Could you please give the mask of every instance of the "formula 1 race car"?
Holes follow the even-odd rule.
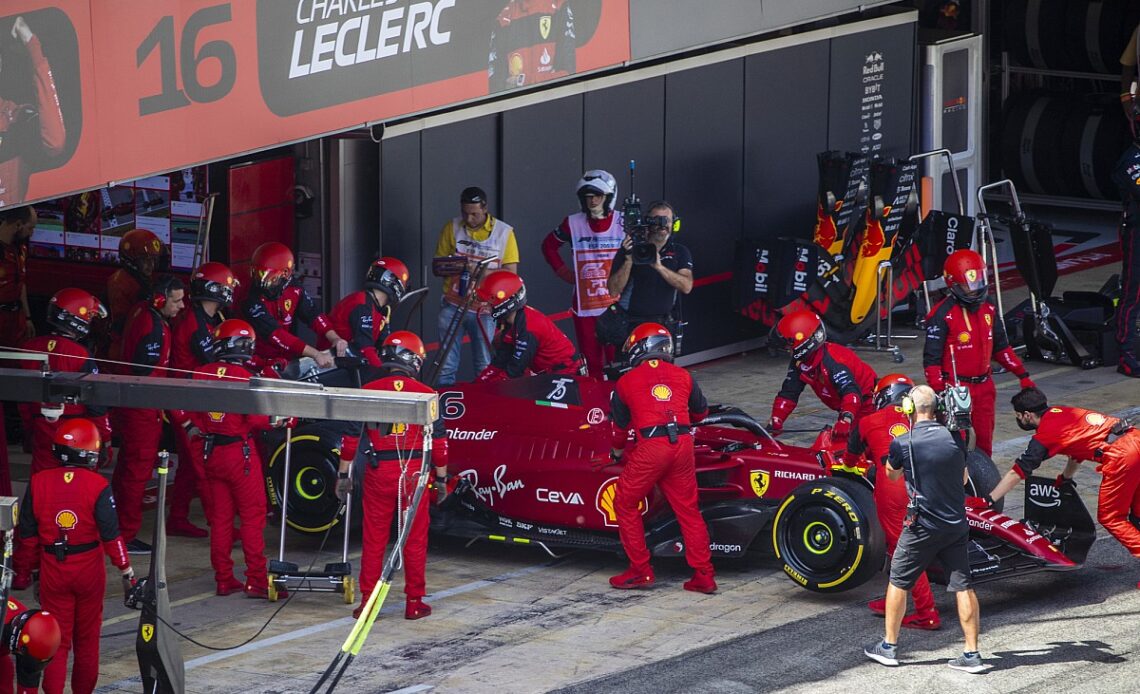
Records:
[[[446,504],[433,512],[433,532],[541,548],[552,554],[556,548],[583,548],[621,552],[613,503],[621,466],[610,462],[609,398],[614,384],[581,377],[546,375],[489,383],[457,384],[440,393],[440,406],[448,431],[451,471],[461,482]],[[694,431],[700,507],[708,526],[713,557],[742,557],[749,551],[772,549],[791,580],[812,591],[828,593],[852,589],[884,568],[884,537],[875,513],[871,483],[862,476],[831,471],[836,462],[826,430],[811,448],[776,441],[749,415],[731,408],[716,408]],[[1054,489],[1052,480],[1032,479],[1027,482],[1026,520],[1011,519],[998,509],[966,510],[971,528],[970,562],[977,581],[1018,574],[1078,569],[1096,535],[1091,517],[1073,489]],[[292,486],[288,516],[294,528],[320,532],[336,522],[334,437],[315,423],[294,433]],[[685,552],[677,521],[657,490],[641,502],[649,548],[658,557],[680,556]],[[1000,476],[989,458],[975,451],[969,458],[974,496],[986,494]],[[288,483],[273,476],[282,459],[280,446],[269,454],[270,484]]]

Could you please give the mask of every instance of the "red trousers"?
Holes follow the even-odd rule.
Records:
[[[874,498],[878,517],[886,537],[888,555],[894,554],[902,530],[909,500],[904,479],[890,480],[887,475],[887,467],[881,463],[875,477]],[[925,572],[919,577],[911,592],[915,607],[917,612],[926,613],[935,610],[934,598],[928,577]]]
[[[119,434],[122,440],[112,478],[112,491],[115,498],[120,527],[120,534],[125,543],[135,539],[141,526],[143,498],[146,485],[155,470],[162,430],[161,411],[153,409],[119,408],[118,413]]]
[[[245,574],[247,586],[267,587],[268,581],[264,538],[267,504],[265,485],[260,458],[254,443],[249,440],[247,449],[239,442],[215,447],[205,462],[205,476],[210,500],[207,517],[210,528],[210,555],[216,581],[222,583],[234,579],[234,563],[231,557],[235,516],[241,519],[239,532],[246,568]]]
[[[393,518],[396,513],[405,511],[409,505],[417,483],[422,461],[413,457],[407,464],[407,471],[402,477],[398,461],[381,460],[376,468],[367,465],[363,481],[363,548],[360,573],[361,603],[366,602],[381,574]],[[425,576],[430,500],[426,489],[413,520],[403,554],[403,566],[405,578],[405,592],[408,598],[423,597],[426,593]]]
[[[585,317],[573,315],[573,322],[579,351],[584,357],[589,375],[594,378],[600,380],[604,379],[604,366],[613,361],[615,354],[615,347],[611,345],[605,345],[598,340],[596,334],[597,316]]]
[[[996,388],[991,376],[983,383],[977,384],[969,383],[965,384],[970,392],[972,401],[971,421],[975,439],[975,448],[992,457],[993,443],[996,415],[995,405],[996,401]]]
[[[59,623],[61,634],[59,649],[44,671],[43,690],[49,694],[63,693],[66,676],[69,652],[75,652],[71,678],[71,690],[76,694],[90,694],[94,689],[98,678],[101,625],[106,579],[102,548],[96,549],[67,557],[66,561],[61,563],[53,556],[44,554],[41,562],[40,585],[40,602],[43,609],[53,614]]]
[[[639,506],[644,498],[650,494],[654,486],[659,486],[678,520],[684,541],[686,561],[696,571],[712,571],[707,525],[699,512],[692,436],[682,435],[674,445],[665,436],[639,440],[625,457],[625,462],[618,481],[614,507],[617,518],[620,540],[632,566],[644,570],[649,568],[651,556],[646,546],[644,524]]]
[[[182,426],[174,426],[178,460],[174,482],[170,490],[169,522],[189,523],[189,510],[192,499],[197,495],[201,500],[204,512],[209,516],[209,487],[206,481],[203,458],[204,453],[202,439],[196,436],[192,441]]]
[[[1140,531],[1129,521],[1129,514],[1140,515],[1140,432],[1134,431],[1112,443],[1097,470],[1103,475],[1099,491],[1097,517],[1099,522],[1134,556],[1140,558]]]

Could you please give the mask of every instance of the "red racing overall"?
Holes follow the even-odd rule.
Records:
[[[292,332],[294,321],[298,319],[307,323],[318,336],[324,336],[332,327],[328,317],[320,312],[314,299],[298,284],[290,284],[281,291],[279,298],[273,299],[254,289],[243,306],[246,318],[256,332],[255,354],[268,363],[278,359],[295,359],[302,356],[306,343]]]
[[[36,694],[39,690],[41,673],[46,663],[34,659],[27,655],[15,654],[15,664],[10,656],[9,640],[13,621],[29,610],[27,606],[15,598],[10,596],[8,600],[3,629],[0,633],[0,694]],[[17,687],[13,688],[13,678],[15,678]],[[51,614],[44,609],[43,614]]]
[[[708,407],[704,396],[696,382],[687,371],[665,360],[648,359],[619,378],[611,399],[611,408],[614,427],[613,447],[620,450],[625,447],[629,428],[635,430],[636,442],[631,452],[623,456],[624,466],[619,477],[614,505],[621,542],[633,568],[650,573],[650,553],[646,545],[644,525],[639,507],[657,485],[673,511],[681,527],[687,564],[697,572],[712,573],[708,530],[698,506],[693,437],[689,426],[706,416]]]
[[[969,389],[972,401],[972,425],[975,435],[975,447],[991,457],[996,414],[995,408],[996,390],[991,374],[991,361],[996,361],[1022,381],[1022,388],[1032,385],[1025,368],[1010,346],[1002,323],[996,315],[995,307],[986,300],[974,308],[963,307],[952,295],[937,303],[926,318],[926,336],[923,357],[924,372],[928,383],[936,392],[940,392],[949,384],[952,377],[952,366],[950,348],[952,344],[958,380]]]
[[[363,502],[363,549],[360,572],[361,603],[366,602],[380,576],[394,516],[406,509],[411,500],[422,467],[423,427],[416,425],[392,424],[365,428],[368,438],[362,494]],[[404,551],[405,592],[408,599],[421,598],[426,595],[425,574],[429,518],[428,499],[426,491],[413,520]],[[419,393],[435,393],[431,388],[410,377],[399,375],[390,375],[366,384],[364,388],[374,390]],[[448,458],[446,432],[441,418],[432,427],[432,466],[445,468]],[[355,457],[359,441],[354,437],[344,437],[340,459],[349,461]]]
[[[239,532],[246,566],[244,592],[264,596],[268,588],[267,564],[264,553],[264,530],[266,523],[267,500],[261,460],[253,436],[259,431],[271,428],[268,416],[219,412],[193,412],[188,415],[205,437],[205,477],[209,490],[208,522],[210,527],[210,554],[216,582],[220,590],[235,583],[232,551],[235,516],[241,519]],[[199,369],[193,376],[194,380],[214,381],[239,379],[246,380],[255,375],[243,365],[227,362],[213,362]]]
[[[40,605],[56,617],[61,631],[60,649],[45,670],[43,688],[48,693],[63,692],[69,652],[75,651],[70,687],[77,694],[88,694],[95,689],[99,668],[99,645],[106,581],[103,554],[107,555],[116,569],[125,570],[130,566],[125,546],[118,532],[118,522],[110,489],[102,476],[86,468],[66,466],[41,471],[33,475],[20,510],[21,547],[32,551],[26,554],[40,561]],[[18,569],[30,571],[32,566]]]
[[[211,317],[198,301],[192,301],[186,310],[180,311],[173,322],[172,333],[171,365],[178,370],[173,376],[191,378],[189,373],[212,361],[213,332],[225,318],[220,309]],[[173,525],[188,524],[189,508],[195,493],[200,497],[204,511],[209,518],[209,489],[204,477],[202,440],[188,436],[180,421],[175,421],[179,426],[173,427],[178,458],[178,465],[174,482],[170,490],[169,523]]]
[[[888,555],[893,555],[901,533],[909,501],[905,480],[901,477],[892,481],[887,474],[886,462],[892,440],[910,430],[910,418],[898,405],[889,405],[860,419],[849,440],[848,449],[851,454],[863,454],[876,469],[874,480],[874,499],[878,517],[886,537]],[[934,599],[928,577],[923,572],[911,592],[917,613],[928,613],[935,610]]]
[[[143,498],[146,485],[153,473],[160,444],[163,424],[162,411],[157,409],[131,408],[116,408],[115,426],[119,428],[122,439],[112,480],[122,538],[128,543],[135,539],[141,526]],[[165,376],[171,353],[171,330],[167,322],[149,301],[137,303],[125,324],[120,353],[125,361],[131,362],[131,366],[125,368],[130,375],[143,376]]]
[[[494,352],[491,363],[477,379],[481,381],[493,381],[508,378],[516,378],[531,374],[554,374],[577,375],[581,373],[582,359],[567,336],[543,313],[526,305],[515,314],[514,323],[500,325],[493,342]]]
[[[1023,479],[1037,469],[1045,459],[1058,455],[1066,455],[1081,461],[1092,460],[1097,463],[1096,470],[1103,475],[1098,497],[1097,520],[1134,556],[1140,558],[1140,532],[1129,519],[1130,514],[1140,517],[1140,431],[1129,427],[1116,418],[1079,407],[1051,407],[1042,415],[1036,432],[1013,468]],[[1114,429],[1128,428],[1125,433],[1114,433]]]
[[[826,343],[811,353],[801,363],[794,360],[790,363],[784,382],[773,404],[772,420],[781,425],[795,408],[806,384],[810,386],[825,406],[840,413],[840,418],[835,427],[834,436],[836,441],[846,441],[851,430],[861,417],[875,412],[871,397],[878,378],[873,369],[859,358],[853,351],[843,346],[831,343]]]
[[[26,122],[38,123],[38,139],[45,154],[55,156],[62,152],[66,143],[66,130],[59,102],[58,92],[50,66],[44,55],[39,38],[33,36],[25,45],[30,58],[35,80],[36,106],[23,105],[0,97],[0,138],[15,139],[17,150],[30,144],[30,133],[19,125]],[[0,160],[0,206],[18,205],[26,199],[26,188],[30,170],[23,156],[17,155]]]
[[[388,331],[388,323],[391,311],[389,306],[380,307],[369,291],[359,291],[348,295],[338,302],[328,317],[332,328],[337,334],[344,337],[356,354],[361,356],[372,366],[378,368],[382,365],[377,349]],[[318,336],[318,349],[327,349],[331,346],[323,333]]]

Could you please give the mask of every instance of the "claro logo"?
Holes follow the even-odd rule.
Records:
[[[956,245],[955,243],[957,234],[959,229],[959,222],[957,216],[948,216],[946,238],[946,252],[948,256],[955,251]]]

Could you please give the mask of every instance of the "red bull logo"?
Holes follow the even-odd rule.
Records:
[[[873,220],[867,225],[861,249],[861,256],[866,257],[872,257],[878,254],[882,249],[886,240],[882,224],[880,220]],[[884,208],[883,213],[884,219],[889,213],[891,208],[889,206]]]

